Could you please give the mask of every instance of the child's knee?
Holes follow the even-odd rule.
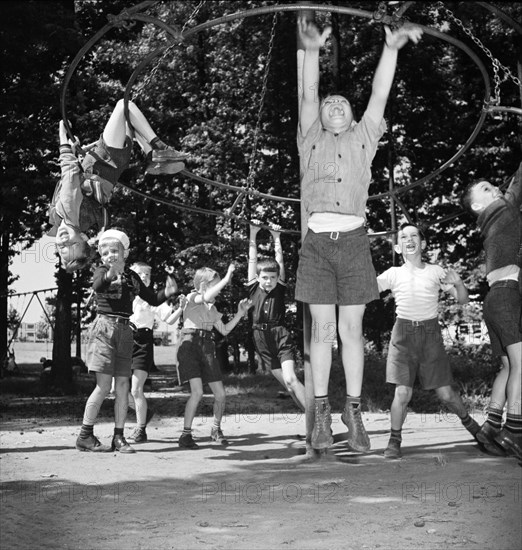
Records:
[[[98,391],[105,396],[107,396],[111,390],[112,385],[111,381],[107,382],[102,382],[98,381],[96,386],[97,386]]]
[[[439,399],[444,402],[446,403],[448,402],[452,402],[460,398],[458,396],[451,386],[447,386],[445,387],[437,388],[436,393]]]
[[[295,391],[299,383],[297,378],[294,373],[293,375],[289,374],[283,377],[283,380],[286,387],[289,390]]]
[[[395,390],[395,399],[400,402],[400,403],[405,404],[409,403],[412,397],[412,388],[405,386],[397,386]]]
[[[193,401],[194,400],[200,401],[203,396],[203,390],[199,388],[193,388],[191,391],[190,397]]]
[[[132,388],[130,393],[134,399],[139,399],[145,396],[142,388]]]
[[[223,403],[226,401],[226,393],[224,389],[225,388],[221,389],[217,389],[215,392],[214,390],[214,398],[216,402]]]

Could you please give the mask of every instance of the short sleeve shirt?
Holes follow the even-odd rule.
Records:
[[[196,303],[195,298],[200,294],[197,292],[191,292],[187,297],[187,303],[183,312],[183,328],[191,328],[205,330],[212,330],[217,322],[222,318],[222,314],[218,312],[214,304],[208,303]]]
[[[448,291],[453,285],[441,283],[441,279],[445,276],[444,268],[431,264],[425,264],[423,269],[406,264],[399,267],[392,267],[377,277],[379,291],[391,290],[395,300],[397,318],[419,321],[437,318],[438,313],[439,290]]]
[[[305,136],[298,134],[297,144],[299,152],[303,207],[308,217],[315,212],[333,212],[356,215],[365,218],[365,210],[371,178],[371,164],[377,150],[378,143],[387,127],[383,119],[378,125],[365,113],[360,122],[348,130],[338,133],[333,133],[323,128],[320,119],[316,119]]]

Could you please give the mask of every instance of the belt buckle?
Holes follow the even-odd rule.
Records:
[[[412,325],[415,327],[418,327],[423,325],[423,322],[421,321],[412,321]]]
[[[261,326],[262,330],[268,330],[268,324],[266,323],[262,323]]]
[[[339,236],[339,232],[337,231],[333,231],[335,232],[330,232],[330,239],[335,241],[338,240]]]

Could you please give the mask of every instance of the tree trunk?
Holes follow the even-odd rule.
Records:
[[[54,336],[51,378],[53,385],[65,392],[73,392],[74,388],[72,373],[71,348],[72,320],[72,293],[73,287],[72,274],[66,273],[64,269],[59,269],[57,277],[58,285],[58,290],[56,298],[56,306]]]
[[[7,296],[8,288],[8,275],[9,253],[9,238],[8,234],[4,233],[1,235],[0,248],[0,330],[0,356],[2,363],[0,366],[0,377],[3,372],[3,362],[7,355],[7,339],[8,317],[8,300]]]

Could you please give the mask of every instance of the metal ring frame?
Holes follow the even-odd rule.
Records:
[[[139,12],[157,3],[156,1],[144,1],[131,8],[124,10],[117,16],[110,16],[109,22],[92,37],[78,53],[72,62],[65,76],[61,96],[61,112],[68,135],[74,139],[68,120],[66,109],[66,96],[68,87],[73,74],[81,60],[94,44],[112,28],[128,24],[128,21],[141,21],[156,25],[167,32],[175,41],[182,41],[204,30],[239,19],[277,12],[294,12],[304,10],[327,12],[373,19],[374,13],[349,7],[314,4],[300,4],[264,6],[222,16],[198,25],[185,31],[181,34],[159,19]],[[512,107],[488,107],[491,94],[491,84],[486,68],[478,56],[466,45],[459,40],[427,26],[418,25],[424,33],[447,42],[459,48],[470,57],[477,66],[483,78],[484,90],[483,108],[472,132],[466,141],[453,156],[431,173],[409,184],[392,191],[371,195],[368,200],[383,199],[391,195],[401,208],[405,210],[397,196],[427,182],[455,163],[470,147],[478,135],[490,111],[506,111],[521,114],[522,110]],[[300,199],[289,197],[279,197],[240,187],[226,184],[199,176],[187,170],[183,170],[180,174],[205,184],[271,200],[300,203]],[[163,203],[178,209],[209,215],[223,216],[243,222],[239,217],[222,212],[216,212],[197,207],[184,205],[156,197],[127,185],[122,185],[131,191],[151,200]],[[158,48],[141,61],[128,80],[124,95],[125,113],[128,118],[128,104],[132,87],[138,77],[151,62],[172,44],[168,43]],[[498,15],[499,10],[491,6],[486,2],[478,2]],[[520,32],[518,24],[514,23],[506,14],[503,18]],[[386,16],[378,22],[388,24],[394,21],[392,17]],[[410,6],[414,2],[406,2],[401,9],[401,16]],[[388,231],[369,235],[386,235],[394,232]],[[300,231],[284,230],[285,233],[300,234]]]

